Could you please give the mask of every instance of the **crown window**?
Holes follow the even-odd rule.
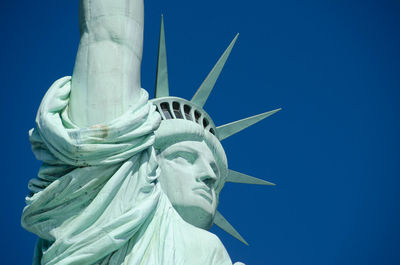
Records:
[[[180,109],[180,104],[177,102],[173,102],[172,107],[173,105],[173,111],[175,115],[176,118],[179,119],[183,119],[183,116]]]
[[[203,118],[203,125],[205,129],[207,127],[209,123],[207,119],[205,118]]]
[[[169,104],[166,102],[164,102],[160,104],[161,110],[162,108],[162,113],[163,113],[166,119],[172,119],[172,115],[169,108]]]
[[[198,124],[199,121],[200,116],[201,118],[201,113],[197,110],[196,109],[194,113],[195,115],[195,119]]]
[[[192,116],[190,115],[191,107],[187,105],[184,105],[184,110],[185,116],[187,120],[192,120]]]

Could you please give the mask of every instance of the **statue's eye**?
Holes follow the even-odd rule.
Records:
[[[174,152],[166,156],[167,159],[170,160],[182,160],[182,159],[187,162],[191,164],[192,164],[196,161],[197,157],[197,155],[193,153],[185,151],[176,151],[178,152]]]
[[[219,177],[219,170],[217,164],[214,162],[213,161],[210,165],[216,176]]]

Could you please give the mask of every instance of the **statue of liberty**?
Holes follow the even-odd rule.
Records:
[[[55,265],[68,264],[130,265],[205,264],[232,265],[230,258],[218,237],[207,231],[214,223],[240,240],[246,242],[217,210],[219,194],[226,181],[253,184],[273,185],[268,182],[228,169],[226,156],[220,141],[273,114],[278,110],[268,112],[222,126],[216,127],[203,107],[225,63],[236,40],[234,39],[190,101],[169,95],[165,39],[163,22],[161,27],[155,99],[148,101],[148,93],[141,87],[140,76],[143,42],[143,0],[80,0],[80,41],[73,76],[59,79],[50,88],[44,97],[38,111],[35,128],[30,131],[30,139],[35,156],[43,162],[37,177],[28,182],[30,191],[22,217],[22,226],[38,236],[33,264]]]

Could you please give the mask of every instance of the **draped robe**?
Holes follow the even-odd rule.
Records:
[[[68,101],[71,88],[71,77],[64,77],[55,82],[46,94],[39,109],[36,120],[36,128],[30,131],[30,139],[35,156],[43,162],[37,178],[32,179],[29,184],[31,194],[27,197],[22,219],[23,227],[39,236],[35,251],[34,264],[56,265],[65,264],[161,265],[174,264],[191,264],[206,265],[210,264],[227,265],[232,263],[223,245],[214,234],[186,223],[179,215],[172,206],[157,180],[161,173],[157,163],[154,147],[154,132],[160,124],[160,118],[154,107],[148,100],[148,93],[142,89],[140,99],[132,108],[120,117],[106,124],[85,128],[79,128],[68,118]]]

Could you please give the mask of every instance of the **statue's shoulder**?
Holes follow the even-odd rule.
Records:
[[[188,223],[178,214],[164,194],[162,194],[159,207],[163,210],[159,213],[162,220],[163,220],[160,225],[166,229],[161,229],[163,239],[168,238],[168,240],[160,240],[161,246],[158,248],[168,249],[169,254],[166,256],[174,256],[175,264],[196,265],[202,265],[206,264],[211,265],[232,265],[231,260],[224,246],[219,238],[214,234],[206,230],[194,226]]]
[[[185,222],[185,225],[182,225],[186,231],[183,235],[184,239],[186,256],[193,259],[193,257],[200,257],[201,262],[207,262],[205,263],[198,263],[201,264],[209,264],[228,265],[232,265],[231,260],[224,246],[219,238],[214,234],[210,232],[203,229],[198,228],[192,225]]]

